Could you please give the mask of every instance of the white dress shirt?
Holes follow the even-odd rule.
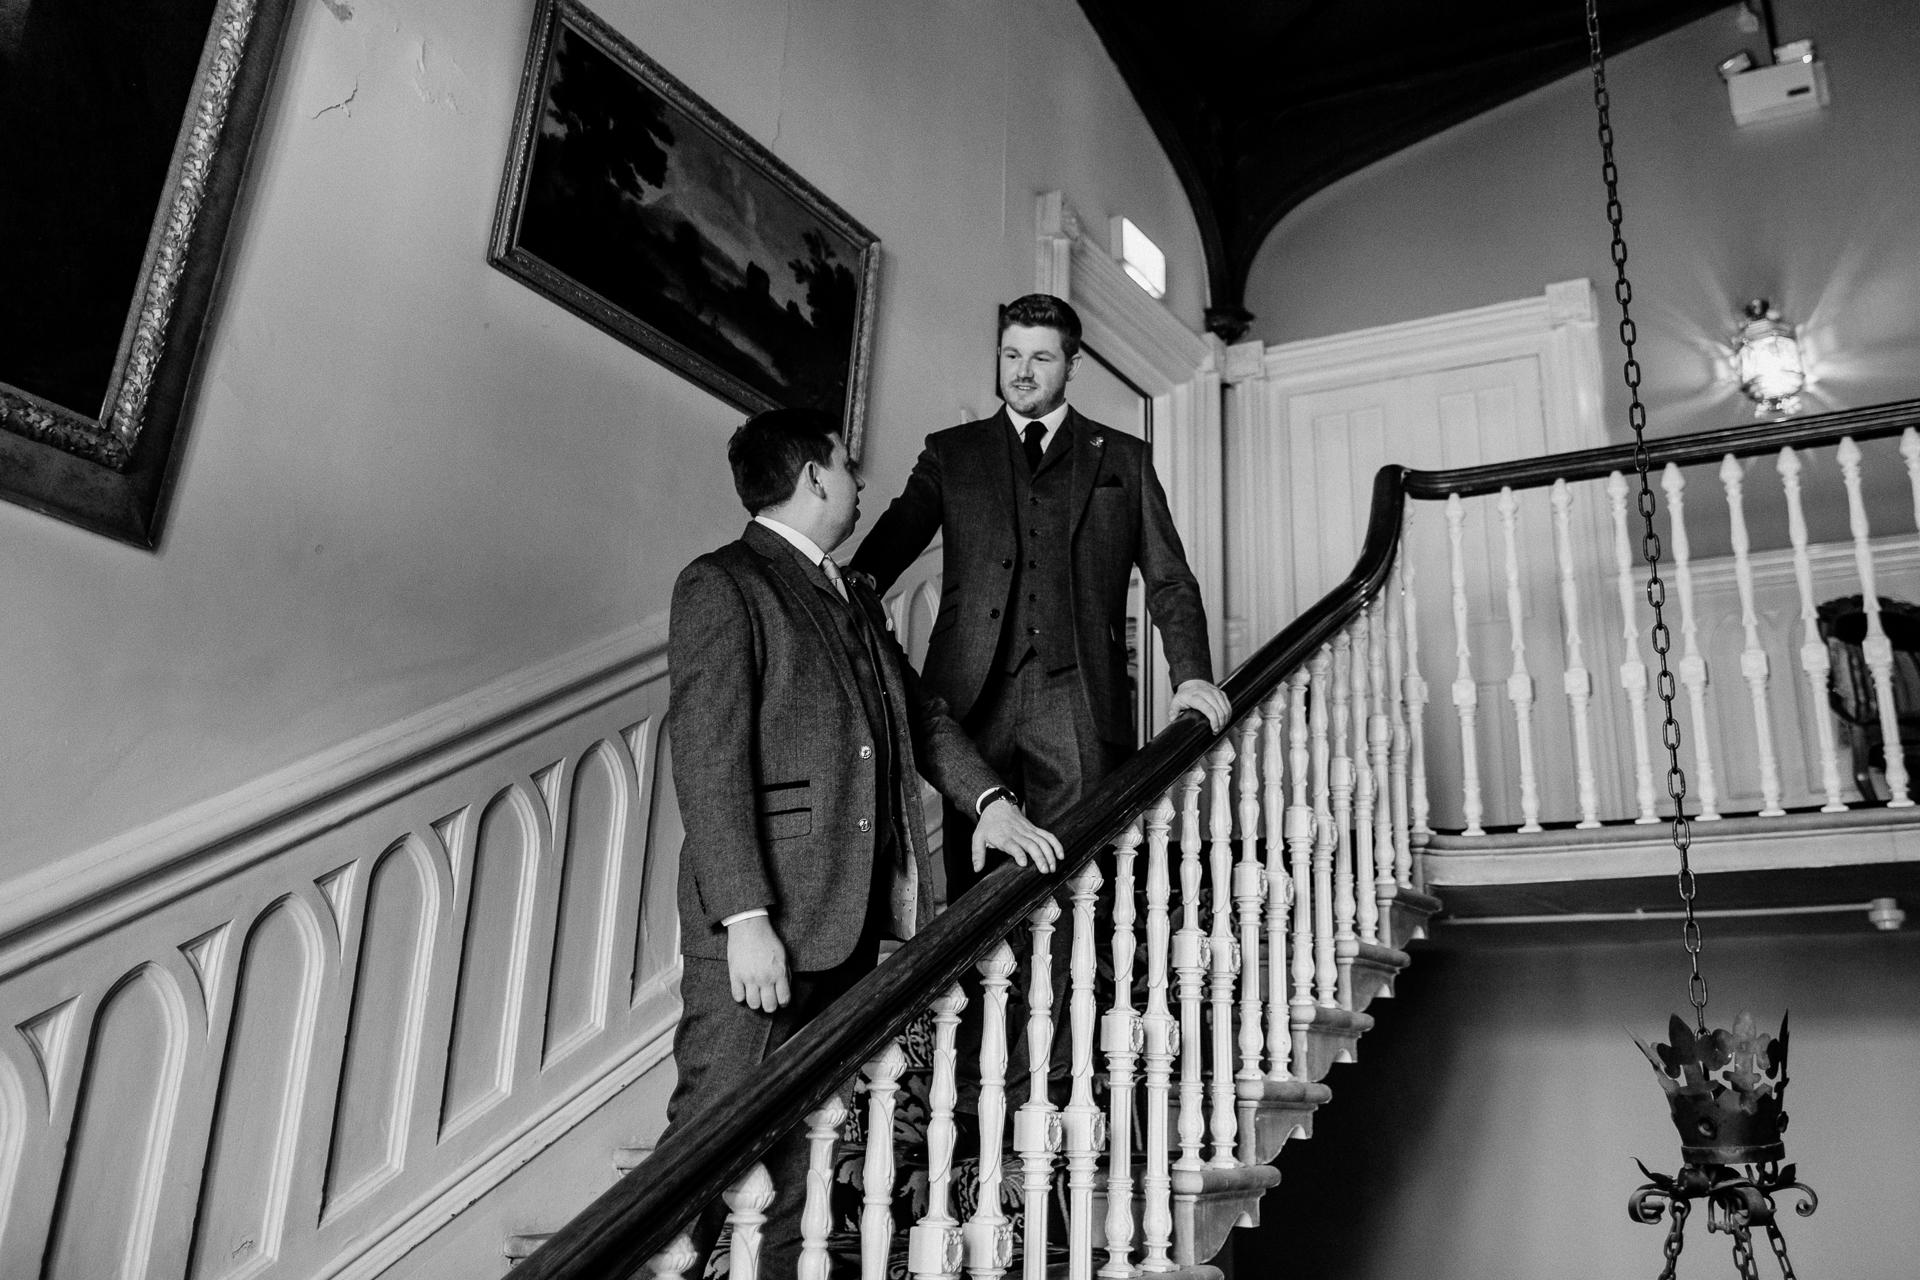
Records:
[[[1017,440],[1024,446],[1024,435],[1028,426],[1037,422],[1043,429],[1041,440],[1041,452],[1043,457],[1069,412],[1069,406],[1063,402],[1059,407],[1038,419],[1027,418],[1009,409],[1008,413]]]

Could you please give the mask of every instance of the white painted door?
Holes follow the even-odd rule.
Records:
[[[1445,829],[1462,826],[1460,719],[1450,692],[1461,671],[1458,650],[1464,640],[1467,672],[1475,688],[1475,743],[1482,782],[1487,826],[1514,826],[1521,822],[1519,739],[1512,676],[1523,669],[1532,693],[1531,723],[1542,814],[1550,818],[1577,811],[1569,710],[1562,681],[1565,654],[1549,490],[1533,489],[1515,494],[1514,540],[1522,649],[1516,656],[1508,590],[1507,541],[1497,495],[1464,500],[1461,532],[1465,633],[1457,632],[1452,604],[1451,540],[1444,502],[1416,502],[1406,545],[1420,612],[1422,668],[1434,696],[1427,717],[1427,748],[1435,824]],[[1309,607],[1342,580],[1360,557],[1376,470],[1390,462],[1421,469],[1452,469],[1553,453],[1540,356],[1529,354],[1289,394],[1276,386],[1269,421],[1281,424],[1285,446],[1269,453],[1285,469],[1270,491],[1285,493],[1285,509],[1273,513],[1286,529],[1292,613]],[[1585,639],[1591,653],[1605,625],[1603,495],[1584,485],[1573,493],[1572,525]],[[1596,750],[1612,749],[1612,714],[1602,708],[1596,718]],[[1603,786],[1602,810],[1617,813],[1625,798]],[[1595,670],[1596,685],[1612,673]]]

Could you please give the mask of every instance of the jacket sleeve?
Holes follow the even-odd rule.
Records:
[[[1144,458],[1141,468],[1142,531],[1138,563],[1142,573],[1149,612],[1163,640],[1173,687],[1192,679],[1212,680],[1212,664],[1205,611],[1197,581],[1190,570],[1167,500],[1149,456]]]
[[[860,545],[849,568],[869,575],[882,596],[928,545],[944,520],[942,466],[930,438],[902,492],[889,506]]]
[[[759,838],[752,745],[758,664],[752,619],[737,584],[720,566],[700,559],[683,571],[674,587],[669,626],[670,696],[669,713],[674,781],[686,833],[681,854],[681,876],[692,876],[697,900],[711,927],[740,911],[777,905]]]

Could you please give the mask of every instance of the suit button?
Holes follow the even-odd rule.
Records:
[[[1007,558],[1003,560],[1003,569],[1012,569],[1014,562],[1012,558]]]
[[[1040,532],[1036,527],[1030,530],[1030,535],[1036,538],[1040,536]]]
[[[1041,597],[1037,596],[1028,596],[1027,599],[1030,600],[1037,600]]]
[[[997,619],[1001,616],[1001,611],[996,608],[990,610],[990,618]]]
[[[1039,628],[1035,627],[1029,627],[1029,635],[1036,635],[1040,634]]]
[[[1029,559],[1028,564],[1028,568],[1037,568],[1037,559]]]
[[[1040,505],[1040,499],[1036,496],[1032,496],[1030,500],[1031,505]]]
[[[864,745],[859,748],[859,758],[863,759],[869,759],[872,755],[872,747]]]
[[[862,832],[867,832],[870,828],[870,822],[867,818],[862,818],[857,821],[857,829]]]

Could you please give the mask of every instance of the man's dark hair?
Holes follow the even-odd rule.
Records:
[[[809,408],[779,408],[754,415],[735,431],[728,443],[728,457],[737,493],[750,515],[783,502],[794,494],[802,469],[810,461],[824,468],[830,464],[836,436],[842,431],[841,424],[823,411]]]
[[[1079,353],[1082,337],[1081,322],[1076,312],[1066,301],[1050,294],[1035,293],[1020,297],[1002,308],[1000,316],[999,337],[1011,326],[1052,328],[1061,334],[1064,354],[1070,359]]]

